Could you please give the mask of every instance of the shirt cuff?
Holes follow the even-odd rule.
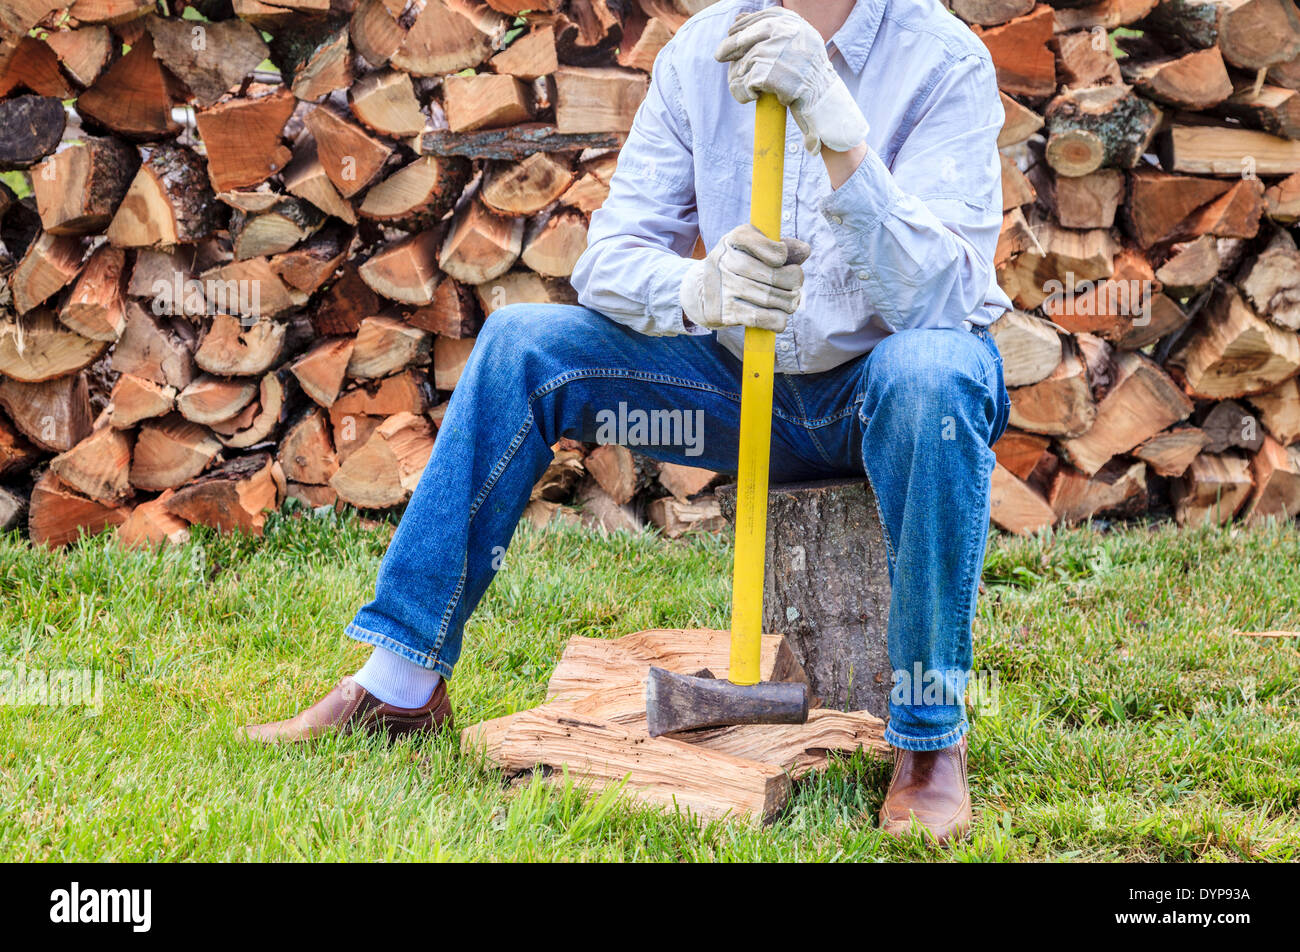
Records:
[[[902,199],[905,194],[874,150],[868,147],[866,154],[853,174],[822,201],[822,211],[847,259],[856,265],[858,243],[856,238],[875,229]]]
[[[680,301],[680,289],[685,273],[696,259],[665,255],[666,261],[656,269],[656,273],[651,282],[647,311],[648,325],[646,332],[652,336],[666,336],[682,334],[700,335],[711,333],[708,329],[690,323],[685,317]]]

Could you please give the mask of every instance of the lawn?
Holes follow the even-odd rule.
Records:
[[[0,670],[92,668],[104,672],[101,712],[52,707],[0,707],[0,859],[9,860],[1006,860],[1300,860],[1300,639],[1253,640],[1238,632],[1300,628],[1300,536],[1293,527],[1182,532],[1166,526],[1075,530],[1040,540],[994,539],[975,634],[976,666],[998,674],[997,702],[976,718],[970,750],[976,825],[972,839],[951,849],[881,838],[872,822],[889,776],[885,765],[859,755],[802,784],[786,811],[768,828],[721,821],[701,827],[680,816],[631,807],[618,798],[532,782],[510,787],[476,758],[460,757],[453,737],[390,743],[362,737],[331,738],[310,749],[266,749],[236,744],[231,734],[241,722],[286,715],[359,665],[368,650],[339,635],[355,607],[367,598],[389,532],[356,520],[273,517],[264,541],[198,533],[187,545],[158,553],[125,552],[103,537],[52,553],[0,536]],[[565,639],[572,634],[610,636],[655,626],[726,626],[730,541],[714,537],[669,544],[650,534],[602,536],[566,528],[521,531],[470,630],[451,693],[461,725],[535,705]]]

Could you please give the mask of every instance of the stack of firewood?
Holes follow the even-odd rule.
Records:
[[[1300,506],[1300,389],[1300,257],[1291,229],[1300,213],[1300,13],[1291,0],[1112,0],[1034,4],[1033,0],[952,0],[952,10],[969,23],[993,56],[1007,118],[1002,132],[1004,224],[997,253],[998,280],[1018,308],[996,327],[1012,398],[1011,428],[997,447],[992,518],[1012,532],[1169,507],[1181,524],[1294,517]]]
[[[55,544],[114,526],[129,544],[183,538],[190,523],[260,532],[267,511],[291,495],[311,505],[390,510],[409,499],[484,316],[510,302],[574,300],[567,278],[584,246],[589,215],[602,201],[656,54],[700,0],[0,0],[0,173],[0,326],[0,526],[27,525],[34,540]],[[1300,504],[1300,399],[1300,255],[1288,229],[1300,212],[1300,14],[1290,0],[1142,0],[1044,6],[1020,0],[952,0],[953,13],[965,19],[993,53],[1008,119],[1003,132],[1005,225],[997,256],[1000,281],[1018,306],[996,329],[1013,397],[1012,428],[998,447],[993,519],[1014,532],[1172,504],[1180,522],[1295,513]],[[711,471],[654,464],[618,447],[561,443],[527,513],[536,522],[575,517],[604,526],[658,525],[671,535],[720,524]]]
[[[0,5],[0,170],[15,171],[0,197],[0,526],[27,524],[33,540],[56,544],[113,526],[130,543],[182,538],[191,523],[260,532],[267,511],[291,495],[308,503],[385,510],[406,502],[429,456],[440,420],[486,314],[515,301],[573,301],[567,278],[585,245],[588,216],[601,202],[658,50],[700,4],[682,0],[272,0],[5,0]],[[536,493],[529,517],[546,522],[577,494],[587,521],[636,525],[649,516],[671,534],[721,522],[716,503],[693,501],[716,477],[687,467],[655,468],[619,448],[563,445]]]

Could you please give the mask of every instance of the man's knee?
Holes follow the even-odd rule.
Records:
[[[974,409],[979,417],[995,402],[997,375],[995,360],[983,342],[973,334],[962,330],[921,329],[900,332],[888,337],[877,346],[866,366],[868,402],[918,422],[967,417]]]
[[[582,346],[593,346],[601,333],[609,333],[611,322],[599,313],[580,306],[537,303],[517,303],[498,308],[487,317],[478,335],[473,354],[480,361],[489,361],[494,368],[505,369],[536,357],[564,360]]]

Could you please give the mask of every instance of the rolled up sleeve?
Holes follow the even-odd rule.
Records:
[[[985,57],[969,55],[941,75],[929,95],[918,101],[916,120],[889,168],[872,148],[852,176],[823,200],[822,212],[849,267],[866,284],[874,306],[894,330],[927,327],[956,327],[990,303],[1000,305],[1006,297],[997,289],[993,259],[1001,222],[1001,169],[995,142],[1003,120],[992,67]]]
[[[705,332],[685,322],[678,294],[698,233],[693,160],[688,121],[680,99],[681,88],[673,62],[674,43],[669,43],[656,60],[647,96],[639,108],[619,160],[606,201],[591,217],[587,247],[577,262],[571,280],[581,304],[639,332],[652,336]]]

